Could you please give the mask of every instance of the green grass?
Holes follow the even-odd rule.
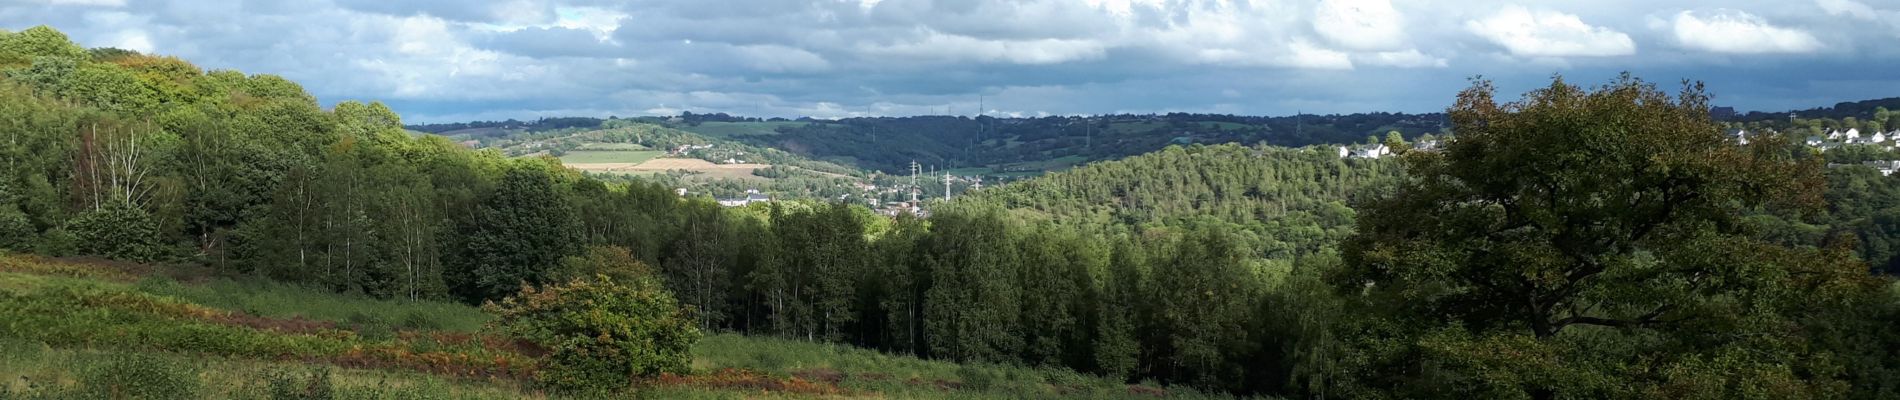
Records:
[[[658,150],[632,151],[611,151],[577,150],[568,152],[560,158],[564,163],[590,164],[595,163],[640,163],[657,157],[666,153]]]
[[[1228,398],[1222,395],[1210,395],[1182,389],[1163,389],[1151,385],[1131,386],[1103,378],[1062,369],[973,363],[965,364],[886,354],[877,351],[842,345],[728,334],[708,335],[695,349],[695,369],[739,368],[811,380],[835,379],[841,387],[854,392],[873,392],[896,398],[931,398],[954,399],[986,398],[1005,399],[1040,398],[1154,398],[1153,392],[1166,392],[1169,398]]]
[[[282,395],[327,393],[329,398],[503,399],[551,397],[531,387],[526,377],[535,361],[509,343],[476,332],[489,317],[474,307],[446,302],[384,300],[262,280],[196,279],[170,280],[159,267],[134,268],[138,273],[111,266],[0,254],[0,399],[126,398],[129,390],[149,391],[142,398],[319,398]],[[1150,385],[1131,385],[1062,369],[927,360],[841,345],[713,333],[694,347],[693,375],[660,377],[631,387],[625,397],[679,399],[837,398],[1011,399],[1032,398],[1212,398],[1221,396]]]
[[[27,340],[0,338],[0,399],[81,399],[110,397],[112,391],[130,397],[126,391],[135,388],[147,390],[145,398],[289,398],[297,394],[311,395],[326,392],[334,399],[514,399],[543,396],[520,387],[515,382],[456,379],[415,372],[340,368],[291,362],[160,352],[57,348]]]
[[[147,293],[175,297],[204,306],[273,318],[300,318],[379,328],[414,330],[440,330],[460,332],[475,332],[493,317],[476,308],[454,302],[387,300],[358,295],[337,294],[327,290],[259,279],[238,280],[216,279],[206,283],[189,285],[163,278],[149,278],[139,283],[138,288]]]

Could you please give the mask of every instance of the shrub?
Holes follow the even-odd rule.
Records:
[[[82,213],[67,223],[68,229],[78,241],[77,250],[81,253],[104,256],[116,259],[139,261],[150,261],[156,256],[159,245],[157,239],[157,228],[150,215],[142,209],[119,203],[102,208]]]
[[[58,257],[72,255],[77,253],[79,239],[66,229],[60,227],[56,227],[43,233],[33,244],[33,252],[42,255]]]
[[[21,251],[28,250],[36,232],[31,222],[26,215],[10,204],[0,203],[0,250],[12,250]]]
[[[492,326],[512,336],[528,340],[549,349],[549,354],[541,363],[536,378],[539,383],[557,391],[591,393],[605,392],[623,388],[636,376],[652,376],[664,372],[685,372],[691,359],[690,351],[700,334],[669,293],[650,277],[621,281],[602,275],[590,280],[584,279],[540,289],[525,287],[518,295],[484,306],[499,316]]]

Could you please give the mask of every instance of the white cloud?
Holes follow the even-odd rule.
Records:
[[[94,6],[117,7],[121,7],[125,5],[124,0],[40,0],[39,3],[58,6],[60,5],[81,6]]]
[[[1353,59],[1363,64],[1407,68],[1443,68],[1449,65],[1446,59],[1425,54],[1416,49],[1409,49],[1402,51],[1381,52],[1359,55],[1355,55]]]
[[[1686,11],[1677,14],[1673,22],[1673,34],[1678,43],[1688,48],[1712,52],[1740,54],[1790,53],[1806,53],[1818,50],[1823,46],[1813,35],[1801,30],[1776,26],[1755,15],[1735,10],[1720,10],[1708,14]]]
[[[154,52],[155,48],[149,35],[144,32],[135,30],[124,31],[117,35],[117,39],[110,44],[110,46],[150,54]]]
[[[1465,25],[1467,30],[1504,48],[1512,54],[1521,57],[1592,57],[1634,55],[1636,47],[1632,39],[1626,34],[1607,28],[1587,24],[1576,15],[1544,10],[1534,11],[1521,6],[1511,5],[1484,19],[1467,21]]]
[[[1103,58],[1106,53],[1106,45],[1094,40],[1072,39],[987,40],[966,36],[941,33],[932,31],[925,34],[921,39],[890,44],[868,44],[859,46],[858,50],[872,55],[903,57],[914,59],[936,59],[940,61],[970,61],[1035,65],[1042,65]]]
[[[1351,50],[1370,51],[1385,51],[1396,50],[1404,46],[1405,42],[1403,17],[1387,0],[1320,0],[1311,23],[1314,30],[1334,44]]]
[[[1462,2],[1387,0],[647,0],[628,2],[589,0],[334,0],[311,2],[183,0],[0,0],[0,30],[50,24],[86,46],[115,46],[178,55],[203,66],[282,75],[298,81],[324,101],[385,99],[405,114],[441,119],[664,113],[684,110],[779,116],[943,113],[949,107],[973,114],[979,92],[1022,113],[1205,111],[1271,113],[1305,111],[1436,110],[1469,74],[1483,73],[1509,85],[1541,80],[1553,69],[1579,76],[1599,76],[1621,70],[1688,71],[1740,98],[1763,87],[1810,87],[1808,81],[1853,78],[1877,80],[1900,54],[1886,46],[1900,36],[1899,0],[1481,0]],[[1739,68],[1733,57],[1711,57],[1714,52],[1808,52],[1787,57],[1798,62],[1851,54],[1851,63],[1788,62]],[[1853,90],[1829,90],[1832,101],[1885,96],[1878,85],[1855,85]],[[1737,8],[1762,17],[1697,13],[1683,19],[1679,11]],[[1786,104],[1796,100],[1757,93],[1752,96]],[[1732,105],[1767,110],[1764,102]]]
[[[750,68],[757,70],[771,72],[814,72],[828,69],[831,65],[821,56],[812,52],[792,47],[773,45],[750,45],[737,47],[735,51],[743,58]]]
[[[1872,7],[1854,0],[1815,0],[1816,4],[1831,16],[1839,16],[1846,15],[1854,18],[1866,20],[1872,20],[1877,18],[1877,13]]]

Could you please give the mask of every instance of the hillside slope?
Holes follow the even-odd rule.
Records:
[[[1128,228],[1214,221],[1237,226],[1261,237],[1264,253],[1288,255],[1307,253],[1334,242],[1351,231],[1354,213],[1349,206],[1354,199],[1395,182],[1402,172],[1398,163],[1390,159],[1343,159],[1323,148],[1225,145],[1176,147],[1119,160],[1100,162],[981,192],[976,198],[1066,224]]]
[[[525,379],[535,372],[531,357],[541,350],[492,336],[481,329],[490,317],[478,308],[452,303],[374,299],[266,281],[221,279],[190,269],[0,254],[0,347],[0,398],[97,398],[127,395],[142,398],[447,398],[500,399],[557,397],[532,388]],[[641,384],[632,394],[645,398],[1110,398],[1202,398],[1191,391],[1122,384],[1063,370],[928,361],[842,346],[729,335],[711,335],[695,348],[694,375],[664,376]]]
[[[764,121],[755,119],[703,114],[661,121],[673,128],[715,135],[757,146],[777,148],[816,159],[887,172],[905,171],[911,161],[952,169],[967,169],[969,174],[1041,173],[1066,169],[1090,161],[1108,160],[1148,153],[1175,144],[1263,143],[1286,146],[1358,142],[1396,130],[1409,138],[1442,131],[1442,114],[1369,113],[1344,115],[1308,115],[1276,117],[1188,114],[1015,118],[937,116],[850,118],[832,121]]]

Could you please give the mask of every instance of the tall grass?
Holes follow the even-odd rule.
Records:
[[[138,285],[138,290],[157,295],[175,297],[204,306],[272,318],[300,318],[335,322],[365,330],[441,330],[461,332],[476,332],[493,317],[474,307],[452,302],[378,299],[366,296],[342,294],[323,289],[261,279],[217,279],[201,284],[184,284],[167,278],[155,277],[143,280]]]
[[[294,363],[210,356],[119,350],[107,351],[51,348],[43,344],[16,339],[0,338],[0,399],[95,399],[118,398],[159,399],[498,399],[543,398],[538,393],[526,392],[512,382],[454,380],[426,374],[401,371],[343,369]]]
[[[1014,399],[1027,398],[1084,398],[1097,399],[1138,398],[1152,399],[1160,395],[1170,398],[1229,398],[1225,395],[1203,393],[1183,388],[1162,388],[1151,385],[1131,385],[1065,369],[977,363],[957,363],[888,354],[852,346],[729,334],[708,335],[695,348],[697,370],[740,368],[810,380],[832,380],[848,390],[879,393],[896,398],[934,398],[955,399],[978,398]]]
[[[0,399],[183,398],[294,398],[298,399],[405,398],[541,398],[545,395],[523,387],[531,359],[483,336],[458,333],[478,330],[490,317],[476,308],[449,302],[386,300],[264,280],[215,280],[186,284],[162,277],[139,279],[109,267],[0,256]],[[1187,389],[1128,384],[1063,369],[987,364],[962,364],[881,353],[851,346],[716,333],[695,346],[694,376],[665,378],[633,388],[630,397],[676,399],[827,398],[848,397],[954,399],[1087,398],[1221,398]],[[337,325],[299,323],[291,318],[333,322]]]

